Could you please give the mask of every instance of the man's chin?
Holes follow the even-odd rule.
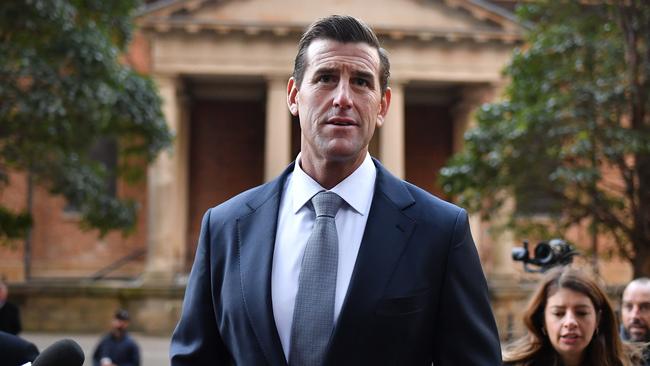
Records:
[[[629,333],[629,337],[631,341],[636,342],[648,342],[649,340],[649,334],[647,331],[643,332],[636,331],[630,331]]]

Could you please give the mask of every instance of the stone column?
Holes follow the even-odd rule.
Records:
[[[267,90],[266,115],[265,150],[265,158],[264,177],[265,181],[271,180],[281,173],[292,159],[291,154],[291,116],[288,109],[287,102],[287,87],[288,77],[280,76],[268,77]]]
[[[188,176],[187,172],[188,138],[187,113],[183,113],[183,98],[179,96],[181,92],[181,82],[177,76],[158,75],[154,77],[163,103],[162,107],[169,129],[175,136],[172,148],[161,153],[148,169],[148,248],[147,261],[143,278],[144,282],[153,284],[168,283],[174,280],[175,276],[183,271],[186,247],[187,219],[188,214],[187,203]]]
[[[402,83],[391,81],[392,98],[387,116],[383,126],[379,131],[380,159],[383,165],[396,176],[400,178],[405,178],[405,117],[404,94],[404,87]]]
[[[508,202],[507,207],[494,216],[492,222],[485,222],[480,219],[480,215],[475,214],[470,217],[470,224],[479,251],[482,255],[482,259],[489,258],[487,263],[482,263],[492,280],[510,280],[514,272],[510,253],[514,242],[514,235],[509,231],[487,230],[489,226],[504,225],[507,215],[511,214],[512,202]],[[453,149],[456,153],[463,148],[464,142],[463,136],[466,130],[475,126],[474,114],[482,104],[494,99],[501,85],[480,84],[465,87],[461,94],[462,98],[454,107],[452,111],[452,117],[454,121],[453,138]]]

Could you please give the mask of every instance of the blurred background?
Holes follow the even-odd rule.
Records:
[[[560,237],[580,253],[572,262],[600,279],[617,305],[622,286],[634,277],[650,274],[650,126],[648,33],[642,30],[650,24],[650,11],[644,2],[545,2],[469,0],[338,0],[311,2],[295,0],[260,0],[56,1],[32,0],[0,3],[0,70],[3,80],[0,95],[0,275],[9,285],[9,300],[21,309],[23,336],[42,347],[67,335],[79,341],[88,355],[119,307],[131,313],[130,327],[143,350],[144,365],[165,364],[169,338],[179,316],[187,276],[192,263],[203,212],[233,195],[276,177],[296,156],[300,145],[299,125],[286,108],[286,87],[302,30],[315,19],[330,14],[350,14],[372,25],[390,56],[393,100],[385,125],[374,136],[369,151],[396,175],[470,210],[473,234],[489,284],[492,304],[503,341],[523,331],[518,317],[539,275],[526,272],[511,254],[528,239],[532,258],[535,244]]]

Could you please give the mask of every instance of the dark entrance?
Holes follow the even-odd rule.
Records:
[[[189,209],[187,264],[189,269],[193,260],[199,234],[202,217],[206,210],[245,190],[261,184],[264,177],[265,101],[259,97],[235,98],[220,97],[216,98],[199,97],[194,101],[191,113],[191,125],[189,155]]]
[[[453,121],[450,111],[452,103],[450,90],[444,90],[423,92],[417,90],[409,92],[407,89],[405,111],[405,172],[406,180],[441,198],[446,198],[437,180],[439,171],[451,156],[453,152]],[[440,97],[441,94],[450,97]]]

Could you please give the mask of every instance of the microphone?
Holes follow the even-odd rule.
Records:
[[[82,366],[85,358],[84,354],[80,346],[74,341],[70,339],[63,339],[54,343],[48,347],[36,358],[32,364],[32,366]]]

